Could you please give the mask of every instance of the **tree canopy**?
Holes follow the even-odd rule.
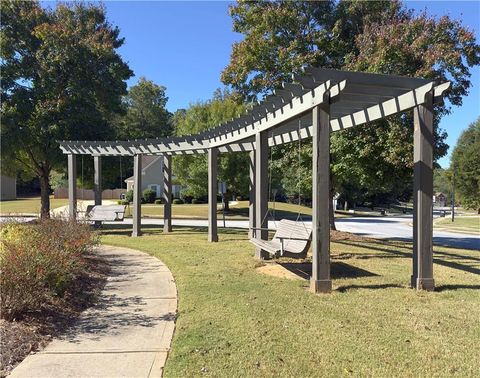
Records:
[[[230,62],[222,73],[222,81],[247,100],[257,97],[280,85],[282,81],[291,81],[291,73],[299,73],[305,64],[330,68],[411,76],[453,82],[447,97],[453,105],[459,105],[471,86],[469,68],[480,63],[480,48],[472,32],[447,16],[438,19],[429,17],[424,13],[417,15],[403,7],[399,1],[326,1],[320,2],[298,1],[294,2],[284,1],[256,2],[240,1],[230,7],[234,31],[243,34],[244,39],[233,44]],[[346,192],[353,187],[372,199],[390,193],[401,195],[411,190],[411,178],[413,167],[413,149],[412,114],[404,114],[333,134],[331,142],[332,156],[332,192]],[[279,174],[283,175],[282,184],[288,190],[294,180],[290,168],[298,158],[296,148],[281,147],[275,155],[275,159],[280,159]],[[437,127],[440,117],[450,110],[446,105],[436,106],[435,129],[435,159],[444,156],[448,147],[445,143],[446,133]],[[305,142],[305,162],[309,157],[309,145]]]
[[[452,154],[451,169],[454,169],[455,181],[455,188],[458,194],[461,204],[467,208],[476,209],[480,214],[480,117],[475,122],[471,123],[465,131],[463,131],[458,140]]]
[[[217,90],[211,100],[192,104],[188,109],[177,111],[173,116],[175,132],[178,136],[198,133],[218,125],[238,116],[245,111],[246,106],[236,102],[228,91]],[[183,155],[174,157],[174,172],[176,183],[183,186],[182,195],[186,197],[202,198],[207,196],[208,174],[207,155]],[[221,154],[219,164],[218,179],[227,183],[228,191],[233,194],[248,194],[249,175],[248,170],[248,154],[242,153],[233,154]]]
[[[141,77],[136,85],[129,88],[128,93],[123,99],[123,105],[124,111],[116,119],[114,123],[116,130],[116,138],[121,140],[165,137],[171,135],[172,131],[172,126],[170,122],[171,115],[166,108],[166,104],[168,100],[165,87],[156,84],[152,81],[145,78]]]
[[[114,134],[109,122],[114,114],[121,110],[121,97],[126,94],[126,81],[133,74],[116,50],[125,42],[119,36],[120,30],[107,21],[104,7],[100,5],[79,3],[58,4],[54,9],[43,9],[38,2],[6,1],[2,3],[1,44],[1,61],[2,79],[1,83],[2,117],[1,141],[3,166],[16,166],[29,171],[40,178],[42,201],[41,215],[45,217],[49,215],[49,177],[51,170],[65,162],[57,143],[58,140],[108,139]]]

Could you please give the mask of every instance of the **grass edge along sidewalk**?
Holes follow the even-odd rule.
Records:
[[[108,244],[136,248],[159,258],[169,267],[175,278],[179,295],[179,315],[171,352],[165,368],[165,376],[194,376],[207,373],[217,376],[237,375],[250,376],[317,376],[336,377],[350,374],[380,376],[444,375],[473,376],[478,372],[477,359],[480,346],[480,273],[478,252],[451,248],[434,247],[436,293],[419,293],[406,287],[411,273],[411,243],[348,238],[332,241],[332,265],[334,292],[330,295],[314,295],[306,291],[308,283],[302,280],[288,280],[259,274],[257,268],[264,264],[253,258],[253,246],[248,242],[244,231],[220,230],[220,243],[207,243],[205,229],[177,227],[173,234],[163,234],[160,228],[146,227],[144,237],[130,238],[128,228],[116,227],[104,230],[102,241]],[[299,261],[286,261],[288,269],[297,271]]]

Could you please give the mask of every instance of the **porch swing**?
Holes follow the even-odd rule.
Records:
[[[298,203],[299,210],[297,214],[296,220],[282,219],[277,224],[275,216],[276,190],[273,199],[272,211],[268,209],[262,222],[262,225],[271,212],[273,220],[276,227],[276,232],[271,240],[263,240],[257,237],[256,230],[264,230],[273,231],[269,229],[256,227],[252,228],[252,236],[249,241],[259,248],[266,251],[274,257],[282,257],[305,258],[311,243],[312,232],[311,228],[304,223],[300,209],[301,203],[301,188],[299,184]],[[269,203],[271,198],[272,174],[272,163],[273,157],[272,148],[270,156],[269,179]],[[299,121],[298,158],[301,165],[301,140],[300,136],[301,126],[301,121]],[[300,169],[299,171],[299,183],[300,181]]]
[[[84,221],[106,222],[105,221],[119,222],[123,221],[126,209],[126,205],[88,205],[85,211]],[[121,189],[123,185],[122,182],[122,168],[121,155],[120,158],[120,173]],[[81,160],[82,168],[82,186],[83,184],[83,154],[82,157],[82,162]],[[84,191],[82,188],[82,201],[84,198]]]

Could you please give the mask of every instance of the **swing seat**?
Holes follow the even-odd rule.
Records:
[[[251,237],[250,242],[259,248],[266,251],[275,257],[277,256],[301,258],[305,258],[311,243],[311,239],[312,231],[302,223],[286,219],[282,219],[279,223],[274,237],[269,241]],[[253,228],[253,230],[261,230],[261,228]]]
[[[123,221],[126,208],[126,205],[104,205],[106,206],[98,205],[88,205],[86,212],[86,219],[90,221]]]

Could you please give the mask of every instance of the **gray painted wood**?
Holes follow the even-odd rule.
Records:
[[[102,177],[101,156],[94,156],[94,204],[97,205],[101,205],[102,203],[102,183],[101,185]],[[94,224],[98,227],[102,224],[99,220]]]
[[[253,238],[253,230],[256,226],[256,217],[255,194],[256,196],[255,187],[255,151],[251,151],[249,154],[249,234],[248,232],[249,238]]]
[[[331,291],[332,285],[330,274],[330,232],[329,221],[330,191],[330,138],[329,115],[329,107],[325,105],[314,107],[312,116],[313,122],[312,181],[312,274],[310,284],[311,291],[327,293]]]
[[[69,217],[72,221],[76,219],[77,211],[77,190],[76,181],[77,177],[76,158],[76,154],[68,154],[68,187],[69,209]]]
[[[268,220],[266,216],[268,211],[268,150],[268,135],[266,131],[255,134],[255,144],[256,148],[255,153],[255,209],[256,213],[255,218],[256,227],[263,229],[259,230],[255,230],[255,239],[268,240],[268,231],[264,229],[268,228]],[[269,252],[257,247],[256,254],[256,258],[261,259],[266,259],[270,258]]]
[[[416,286],[417,290],[426,290],[430,291],[434,290],[433,267],[433,217],[432,213],[433,209],[433,151],[434,141],[433,118],[433,95],[430,91],[426,96],[426,100],[424,104],[415,108],[414,113],[414,229],[414,265],[413,278],[416,278]]]
[[[164,186],[163,190],[164,210],[164,233],[168,233],[172,231],[172,157],[164,154],[163,159],[163,168]]]
[[[208,242],[218,242],[217,217],[217,182],[218,160],[218,155],[219,153],[217,148],[211,148],[208,152]]]
[[[250,240],[257,248],[265,250],[274,256],[297,257],[305,257],[310,246],[312,230],[302,222],[298,222],[286,219],[282,219],[278,223],[277,229],[271,241],[252,238]]]
[[[133,204],[133,225],[132,236],[135,237],[141,236],[141,212],[142,182],[142,162],[141,155],[134,155],[134,171]]]

